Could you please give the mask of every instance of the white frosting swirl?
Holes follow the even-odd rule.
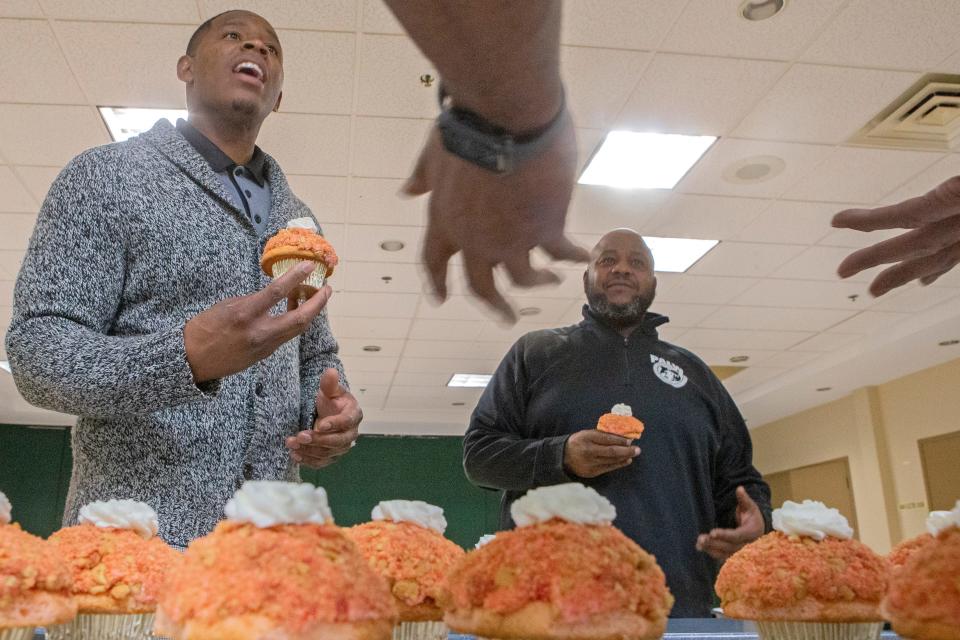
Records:
[[[150,506],[142,502],[127,499],[92,502],[79,509],[79,522],[83,524],[91,524],[103,528],[116,528],[133,530],[143,538],[149,539],[156,535],[159,527],[157,514]]]
[[[773,511],[772,517],[774,529],[788,535],[806,536],[819,541],[828,536],[843,539],[850,539],[853,535],[853,531],[845,517],[836,508],[828,508],[823,502],[806,500],[799,504],[789,500],[784,503],[782,507]]]
[[[632,409],[629,405],[618,403],[612,407],[611,412],[612,414],[620,416],[632,417]]]
[[[484,546],[494,540],[496,536],[495,534],[483,534],[480,538],[476,544],[474,549],[478,549]]]
[[[960,500],[958,500],[954,508],[949,511],[936,511],[930,512],[926,522],[926,528],[931,535],[936,536],[943,531],[952,527],[960,527]]]
[[[225,505],[225,515],[232,520],[251,523],[260,528],[266,528],[283,524],[333,524],[333,518],[324,489],[307,483],[293,483],[277,481],[247,481],[243,485]]]
[[[10,524],[11,520],[11,516],[12,506],[9,500],[3,492],[0,492],[0,525]]]
[[[309,217],[298,218],[289,220],[287,224],[287,228],[298,228],[307,229],[315,232],[319,229],[313,219]]]
[[[442,535],[448,525],[442,508],[422,501],[394,500],[380,501],[372,511],[371,518],[376,521],[387,520],[397,522],[410,522],[437,531]]]
[[[533,489],[511,504],[511,516],[518,527],[528,526],[558,518],[574,523],[585,524],[610,524],[616,517],[616,509],[609,501],[594,490],[579,483],[568,483]]]

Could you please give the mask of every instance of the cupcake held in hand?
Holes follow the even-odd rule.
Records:
[[[261,266],[264,273],[275,279],[286,273],[302,261],[316,263],[316,268],[300,286],[299,296],[304,299],[308,298],[324,285],[326,278],[330,277],[338,263],[338,257],[332,246],[319,232],[312,218],[307,217],[289,220],[286,228],[282,229],[266,242],[261,259]]]
[[[11,505],[4,494],[0,491],[0,640],[32,640],[35,627],[67,623],[76,616],[77,606],[70,593],[72,581],[69,569],[52,544],[23,531],[18,524],[11,524]]]
[[[609,413],[605,414],[600,417],[596,428],[600,431],[606,432],[625,437],[631,440],[640,438],[644,430],[644,423],[634,417],[630,406],[625,404],[615,404]]]
[[[853,531],[840,513],[819,502],[806,500],[801,504],[789,501],[773,512],[774,531],[745,546],[728,559],[720,570],[716,585],[725,617],[756,621],[761,637],[803,640],[868,640],[878,638],[882,625],[879,605],[887,586],[888,570],[885,560],[860,542],[852,539]]]

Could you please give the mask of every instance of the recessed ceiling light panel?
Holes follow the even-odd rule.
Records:
[[[481,388],[486,387],[492,377],[490,374],[480,374],[458,373],[452,376],[447,385],[449,387],[458,387]]]
[[[627,189],[672,189],[715,141],[716,137],[624,131],[610,131],[578,180],[580,184],[608,186]]]
[[[118,142],[123,141],[140,134],[150,129],[161,119],[167,119],[171,124],[175,124],[178,119],[187,119],[187,110],[169,109],[137,108],[117,107],[98,107],[99,111],[106,125],[113,140]]]
[[[669,272],[682,273],[686,271],[718,244],[717,240],[659,237],[651,236],[644,236],[644,240],[653,253],[655,270],[659,272]]]

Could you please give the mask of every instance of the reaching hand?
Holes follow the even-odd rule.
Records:
[[[304,262],[272,282],[262,290],[250,295],[223,300],[190,319],[183,328],[186,356],[196,383],[218,379],[241,371],[272,354],[281,344],[305,332],[324,308],[332,293],[328,286],[323,287],[303,304],[278,316],[270,316],[270,309],[296,291],[299,285],[315,268],[315,263]]]
[[[338,372],[334,369],[327,369],[322,375],[316,400],[316,415],[313,431],[303,431],[286,439],[286,445],[293,460],[313,468],[321,468],[334,462],[349,451],[353,447],[358,436],[358,428],[363,416],[355,397],[340,384]]]
[[[571,435],[564,449],[564,466],[567,471],[581,478],[592,478],[629,465],[640,453],[640,448],[632,445],[628,438],[592,429],[586,429]]]
[[[840,212],[833,219],[832,226],[865,231],[900,228],[912,230],[895,237],[854,252],[841,263],[837,271],[842,278],[850,277],[866,269],[882,264],[895,264],[881,272],[870,285],[870,292],[876,297],[918,278],[924,286],[931,283],[960,263],[960,175],[947,180],[923,196],[912,198],[897,204],[871,209],[851,209]]]
[[[502,263],[515,285],[526,287],[558,282],[558,276],[551,271],[534,269],[530,264],[529,251],[539,245],[555,260],[588,261],[588,252],[572,243],[564,234],[565,219],[574,183],[577,153],[573,128],[569,115],[564,115],[564,130],[551,146],[535,158],[526,161],[509,174],[499,175],[480,168],[446,151],[443,147],[438,130],[434,128],[404,189],[409,196],[430,193],[428,220],[423,257],[433,289],[440,300],[446,299],[447,264],[453,255],[462,251],[467,281],[472,291],[508,321],[516,321],[516,313],[497,289],[494,279],[494,267]]]
[[[724,560],[744,546],[763,535],[765,526],[762,514],[759,508],[743,487],[738,487],[736,491],[737,502],[736,519],[738,527],[734,529],[714,529],[707,534],[702,534],[698,537],[696,548],[719,560]]]

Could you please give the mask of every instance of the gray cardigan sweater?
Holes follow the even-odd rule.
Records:
[[[80,416],[72,432],[73,468],[64,521],[72,524],[80,507],[93,500],[129,498],[146,502],[158,512],[162,538],[179,547],[208,532],[222,516],[224,504],[245,479],[298,479],[298,471],[284,445],[285,437],[312,425],[320,373],[331,366],[343,373],[325,313],[301,337],[287,342],[269,357],[238,374],[197,387],[186,359],[182,329],[188,319],[225,298],[250,294],[263,288],[270,280],[260,271],[259,258],[266,240],[291,219],[312,214],[292,192],[276,162],[268,156],[265,169],[273,193],[268,231],[259,238],[244,213],[231,203],[221,181],[207,163],[165,119],[148,132],[129,141],[90,149],[73,159],[54,182],[44,202],[16,284],[12,325],[7,332],[6,347],[18,389],[26,399],[37,406]],[[283,312],[284,302],[272,311]]]

